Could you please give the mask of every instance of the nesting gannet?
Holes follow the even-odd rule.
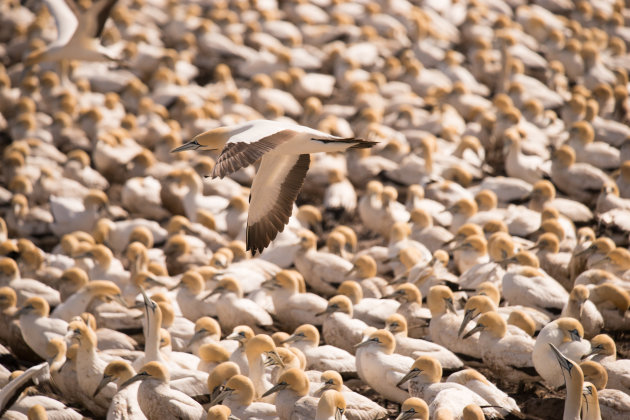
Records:
[[[477,321],[477,325],[461,338],[465,339],[477,331],[481,331],[479,341],[482,358],[485,365],[502,376],[514,380],[528,380],[534,375],[531,357],[536,340],[525,334],[512,334],[508,332],[506,321],[496,312],[489,311],[481,315]]]
[[[258,397],[265,393],[272,385],[270,381],[270,374],[265,371],[265,361],[263,356],[267,356],[281,365],[283,364],[276,350],[275,344],[270,336],[262,334],[258,334],[248,340],[245,346],[245,351],[248,363],[249,371],[249,376],[253,383]],[[269,403],[269,400],[264,401]]]
[[[336,255],[329,252],[324,252],[316,250],[317,240],[317,236],[310,231],[304,229],[299,235],[301,248],[296,253],[294,259],[294,263],[299,272],[304,276],[305,282],[316,291],[323,294],[331,295],[335,293],[336,285],[343,281],[346,273],[350,271],[353,267],[352,263]]]
[[[285,343],[291,343],[303,352],[307,360],[307,369],[313,369],[321,371],[328,370],[333,370],[344,373],[356,371],[355,357],[346,351],[331,345],[327,345],[319,346],[320,336],[319,331],[312,325],[306,324],[297,328],[291,336],[285,340]]]
[[[67,299],[56,307],[51,314],[51,318],[58,318],[68,322],[75,316],[79,315],[85,311],[92,300],[96,298],[120,298],[120,290],[118,286],[112,282],[105,280],[95,280],[90,282],[73,294]]]
[[[292,330],[305,323],[309,323],[315,325],[321,325],[323,319],[316,315],[326,310],[327,304],[327,300],[313,293],[300,293],[299,279],[289,271],[283,270],[276,274],[275,278],[265,283],[264,286],[269,292],[273,300],[275,311],[275,315],[278,319],[280,324],[287,329]]]
[[[152,361],[143,366],[137,374],[122,384],[123,388],[136,381],[141,381],[138,390],[138,402],[146,418],[150,420],[155,419],[160,419],[167,415],[170,417],[193,420],[197,420],[205,417],[205,413],[202,407],[194,400],[189,396],[180,391],[171,388],[169,384],[170,376],[169,372],[165,366],[158,362]]]
[[[552,343],[547,343],[561,371],[567,390],[567,395],[565,400],[563,420],[579,420],[582,403],[582,391],[584,380],[584,376],[580,367],[574,362],[563,355]]]
[[[59,319],[48,318],[50,310],[49,306],[45,300],[40,297],[33,297],[26,300],[23,305],[17,313],[19,320],[23,338],[30,348],[43,358],[47,357],[45,350],[47,342],[53,338],[63,338],[66,334],[68,325],[66,321]]]
[[[419,398],[415,397],[411,397],[406,399],[401,406],[399,415],[396,418],[396,420],[405,420],[412,419],[429,420],[429,408],[425,401]]]
[[[219,321],[224,329],[231,330],[239,325],[247,325],[255,329],[271,326],[273,322],[270,315],[261,307],[252,300],[243,298],[243,292],[238,282],[233,277],[224,277],[219,282],[211,294],[220,294],[220,298],[216,301],[216,308]]]
[[[386,415],[386,410],[382,407],[368,398],[362,395],[352,391],[343,386],[343,380],[340,374],[335,371],[326,371],[321,373],[321,379],[323,383],[322,387],[318,391],[319,393],[332,389],[342,393],[346,401],[347,406],[345,413],[348,420],[365,420],[375,418],[380,418]]]
[[[569,295],[569,299],[566,304],[561,313],[561,317],[571,317],[579,320],[584,328],[584,333],[586,338],[590,338],[598,334],[604,326],[604,320],[601,313],[598,310],[593,302],[589,300],[590,292],[586,286],[578,284],[574,286]]]
[[[600,363],[589,360],[579,363],[583,372],[585,381],[589,381],[595,385],[598,391],[598,396],[602,418],[621,418],[627,415],[630,411],[630,396],[625,392],[615,389],[611,389],[607,388],[608,375],[604,367]]]
[[[310,163],[310,153],[343,151],[349,148],[370,148],[375,143],[359,139],[344,139],[307,127],[266,120],[256,120],[229,127],[222,127],[208,131],[197,136],[191,141],[173,150],[175,151],[194,150],[201,148],[205,150],[222,149],[213,172],[213,176],[223,177],[253,163],[262,158],[261,165],[252,185],[246,240],[248,249],[255,253],[262,251],[284,226],[289,220],[292,204],[297,197]],[[264,190],[264,196],[259,195]]]
[[[283,420],[287,420],[291,419],[300,420],[314,419],[316,414],[318,401],[315,397],[308,396],[309,386],[309,382],[305,373],[298,368],[291,368],[285,372],[279,377],[276,385],[268,389],[262,396],[265,397],[277,393],[275,400],[276,410],[279,417]]]
[[[398,386],[399,382],[408,371],[413,362],[412,358],[393,353],[397,342],[389,331],[383,330],[378,330],[372,333],[357,345],[356,358],[356,369],[358,374],[361,379],[386,398],[393,401],[402,402],[409,396],[406,391]]]
[[[616,354],[616,346],[614,340],[609,336],[605,334],[601,334],[591,338],[591,351],[582,357],[583,359],[592,356],[590,359],[600,363],[606,369],[608,377],[608,381],[607,388],[616,389],[629,393],[630,391],[630,361],[626,359],[617,359]]]
[[[579,321],[572,318],[559,318],[549,323],[542,329],[537,337],[532,356],[535,369],[548,385],[555,387],[562,385],[558,364],[548,344],[552,344],[558,348],[560,352],[572,360],[580,360],[582,356],[589,353],[590,349],[590,345],[588,341],[582,339],[583,335],[583,328]]]
[[[318,403],[315,419],[318,420],[338,420],[345,419],[346,403],[345,399],[342,393],[335,390],[328,390],[323,392]]]
[[[246,420],[252,418],[264,420],[278,418],[276,411],[276,407],[272,404],[261,402],[254,402],[255,392],[253,383],[248,377],[237,374],[229,379],[224,386],[222,391],[212,400],[211,404],[221,403],[230,408],[233,415],[242,420]]]
[[[434,357],[440,362],[442,366],[448,370],[454,370],[463,367],[462,361],[454,354],[449,350],[442,346],[422,339],[411,338],[407,336],[407,320],[399,313],[390,315],[387,319],[385,328],[393,334],[396,340],[396,345],[395,352],[415,359],[423,354],[428,354]]]
[[[455,382],[467,387],[478,394],[492,405],[496,406],[501,413],[505,415],[504,410],[511,411],[520,411],[520,410],[514,399],[510,397],[487,379],[484,375],[473,369],[469,368],[451,374],[447,379],[447,382]]]
[[[452,352],[465,354],[469,356],[481,359],[481,352],[478,343],[479,338],[475,334],[467,340],[475,340],[467,343],[460,340],[457,335],[463,316],[456,313],[453,301],[453,293],[447,286],[433,286],[430,290],[427,299],[427,304],[431,312],[432,317],[430,322],[429,329],[431,337],[434,342],[447,348]]]
[[[114,396],[107,412],[107,419],[111,420],[128,416],[133,418],[146,419],[138,402],[137,395],[139,384],[132,384],[123,388],[122,384],[132,378],[136,373],[133,369],[126,361],[111,361],[105,368],[102,378],[94,392],[96,396],[109,382],[116,382],[118,387],[118,391]]]
[[[353,308],[352,303],[349,298],[343,295],[338,295],[331,298],[324,313],[327,315],[322,324],[322,334],[326,343],[344,350],[350,353],[354,354],[355,350],[354,346],[362,340],[363,332],[368,326],[366,323],[358,319],[353,319]]]
[[[82,321],[72,321],[68,326],[68,337],[74,342],[79,343],[76,359],[77,378],[79,387],[79,400],[83,402],[90,400],[91,410],[101,416],[106,413],[113,397],[116,393],[116,387],[112,384],[108,384],[104,387],[100,389],[98,395],[96,393],[104,371],[108,363],[105,358],[103,353],[97,351],[97,338],[95,332]]]
[[[241,374],[239,366],[232,362],[228,361],[220,364],[208,375],[207,385],[211,400],[215,399],[221,392],[226,382],[233,376]]]
[[[528,266],[520,266],[508,269],[507,273],[503,277],[502,282],[503,296],[508,303],[517,303],[539,309],[543,311],[560,312],[568,300],[569,294],[560,283],[540,269]]]
[[[337,290],[339,294],[347,296],[353,304],[353,314],[355,318],[361,320],[367,324],[372,326],[379,327],[384,326],[386,318],[397,310],[400,305],[396,300],[389,299],[364,298],[362,288],[356,281],[346,280],[340,284]]]
[[[421,398],[429,403],[429,408],[432,413],[442,408],[448,408],[454,417],[460,417],[465,406],[472,403],[482,406],[490,404],[478,394],[466,387],[458,383],[452,382],[440,382],[442,377],[442,368],[438,361],[430,356],[421,356],[416,359],[407,373],[398,383],[399,386],[408,382],[409,391],[409,395],[413,397]],[[499,413],[494,409],[487,411],[488,417],[498,417]]]

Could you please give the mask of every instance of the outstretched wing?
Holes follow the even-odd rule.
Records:
[[[310,164],[310,154],[305,154],[297,155],[288,155],[264,156],[252,185],[246,235],[247,249],[253,253],[260,252],[272,241],[288,222],[292,212],[293,204],[302,186]]]
[[[90,8],[78,16],[78,27],[76,31],[78,37],[79,36],[89,38],[100,38],[105,24],[112,9],[118,0],[99,0],[93,2]]]
[[[213,170],[212,177],[218,176],[222,178],[227,175],[234,172],[255,162],[265,154],[299,133],[289,129],[284,129],[252,142],[242,141],[232,141],[228,142],[219,157]]]

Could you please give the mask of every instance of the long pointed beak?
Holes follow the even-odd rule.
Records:
[[[232,340],[241,341],[241,337],[242,338],[238,333],[233,333],[225,337],[225,340]]]
[[[474,314],[475,310],[469,309],[465,311],[464,317],[460,325],[460,327],[458,331],[458,337],[460,337],[463,332],[470,321],[475,318]]]
[[[129,308],[129,306],[120,294],[117,294],[112,296],[113,300],[117,302],[126,308]]]
[[[552,343],[548,343],[552,350],[560,366],[563,370],[565,370],[570,373],[572,367],[571,363]]]
[[[190,340],[189,339],[188,346],[189,346],[204,336],[207,332],[204,328],[202,328],[194,333]]]
[[[274,350],[267,352],[267,354],[276,364],[281,366],[283,368],[287,367],[286,366],[283,361],[279,354]]]
[[[113,377],[109,375],[103,375],[103,376],[97,387],[92,395],[93,398],[109,383],[113,381]]]
[[[144,379],[148,376],[149,376],[146,372],[141,372],[132,377],[123,383],[119,386],[119,390],[120,390],[126,387],[135,382],[140,381]]]
[[[281,344],[285,344],[293,342],[298,341],[303,337],[298,336],[300,335],[293,334],[281,342]],[[325,311],[322,313],[326,313],[326,311]]]
[[[481,331],[486,327],[481,324],[478,324],[468,332],[461,338],[464,339],[465,339],[471,336],[475,333],[479,331]]]
[[[215,289],[209,292],[204,295],[202,295],[201,300],[204,301],[214,295],[222,291],[217,288],[215,288]]]
[[[176,148],[171,150],[171,153],[174,153],[189,150],[196,150],[203,146],[199,144],[197,140],[194,139]]]
[[[590,351],[590,352],[582,356],[581,355],[581,360],[584,360],[590,356],[596,354],[598,354],[601,349],[601,346],[597,345],[599,346],[593,346]]]
[[[417,368],[414,368],[407,373],[396,385],[398,387],[405,383],[411,379],[417,376],[421,373],[421,370]]]
[[[288,384],[284,383],[279,383],[265,392],[261,397],[262,398],[263,398],[272,394],[280,391],[287,388],[288,386]]]
[[[319,389],[315,391],[314,396],[318,397],[322,395],[326,390],[330,389],[331,384],[327,383],[324,383]]]
[[[446,298],[445,301],[447,309],[448,310],[455,314],[456,314],[456,311],[453,302],[452,298]]]
[[[329,306],[325,310],[316,314],[315,315],[315,316],[319,316],[335,312],[337,308],[336,308]]]
[[[357,349],[366,345],[372,342],[370,339],[366,339],[366,340],[360,342],[354,345],[354,348]]]
[[[231,394],[234,390],[230,388],[224,388],[217,396],[210,401],[210,406],[213,406],[220,403]]]

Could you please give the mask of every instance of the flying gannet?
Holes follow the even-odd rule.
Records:
[[[171,152],[178,152],[186,150],[211,150],[222,149],[212,173],[212,177],[224,177],[261,159],[261,164],[252,184],[246,234],[247,249],[254,254],[263,250],[287,224],[292,211],[292,206],[301,188],[310,163],[310,154],[320,152],[337,152],[352,148],[368,148],[374,146],[375,142],[354,138],[341,138],[308,127],[267,120],[254,120],[232,126],[215,128],[199,135]]]

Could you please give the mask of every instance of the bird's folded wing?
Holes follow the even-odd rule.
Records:
[[[297,134],[294,130],[282,130],[252,142],[239,141],[233,142],[228,142],[219,157],[213,170],[212,177],[223,177],[240,169],[254,163],[266,153],[288,140]]]
[[[252,186],[246,236],[247,249],[253,253],[260,252],[272,241],[288,222],[291,215],[293,204],[303,184],[310,162],[310,154],[303,154],[299,155],[280,155],[263,157],[260,167]]]

